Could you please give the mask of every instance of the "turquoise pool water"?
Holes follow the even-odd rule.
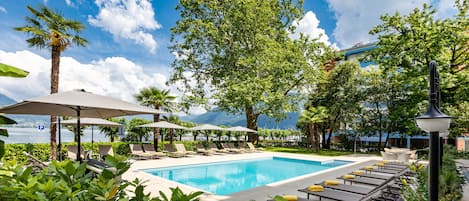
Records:
[[[226,162],[191,165],[152,169],[146,169],[145,172],[167,179],[198,188],[219,195],[226,195],[283,180],[343,165],[352,162],[336,160],[321,163],[316,161],[300,160],[287,158],[271,157],[252,160],[242,160]]]

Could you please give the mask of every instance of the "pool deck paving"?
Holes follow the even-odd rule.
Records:
[[[381,160],[381,157],[366,155],[352,155],[332,157],[324,156],[270,152],[261,152],[259,153],[229,154],[208,156],[198,155],[182,158],[167,158],[152,160],[141,160],[133,162],[129,170],[123,175],[123,179],[132,181],[136,178],[145,182],[145,193],[151,193],[151,197],[159,196],[159,191],[163,192],[167,195],[171,194],[169,188],[178,186],[183,192],[187,193],[197,191],[204,191],[194,187],[182,184],[145,173],[143,169],[157,168],[175,166],[228,161],[261,158],[270,157],[275,156],[318,161],[341,160],[354,161],[354,163],[344,165],[332,168],[315,173],[309,174],[251,189],[224,196],[216,195],[206,192],[200,198],[201,201],[215,201],[219,200],[228,201],[249,201],[253,200],[260,201],[264,201],[270,199],[276,195],[288,194],[306,198],[306,194],[297,190],[327,179],[334,179],[339,176],[346,174],[365,166],[373,164],[378,160]]]

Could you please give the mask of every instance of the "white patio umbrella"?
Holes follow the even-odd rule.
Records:
[[[81,118],[80,120],[80,124],[83,125],[87,125],[91,126],[92,132],[91,131],[92,137],[92,141],[91,139],[92,144],[91,146],[93,150],[94,139],[94,135],[93,126],[106,126],[117,127],[121,126],[121,124],[103,119],[99,118]],[[77,119],[69,119],[71,120],[66,120],[61,122],[62,125],[76,125],[77,123]]]
[[[224,129],[224,128],[217,126],[209,124],[204,124],[190,128],[190,130],[197,131],[201,131],[216,130],[223,131]],[[207,134],[207,142],[209,136]]]
[[[241,126],[234,126],[236,127],[225,128],[226,131],[235,132],[246,132],[257,133],[257,131]],[[246,135],[245,137],[245,142],[246,140]]]
[[[78,133],[80,133],[80,118],[82,117],[105,118],[130,115],[143,114],[160,114],[164,112],[150,108],[141,106],[131,103],[100,95],[90,93],[83,90],[73,90],[75,91],[70,91],[52,94],[36,98],[28,99],[18,103],[0,109],[0,113],[13,114],[29,114],[46,115],[69,116],[73,116],[77,117],[77,123]],[[81,160],[80,155],[80,149],[78,149],[77,160]],[[80,147],[80,135],[78,135],[78,147]]]
[[[174,129],[180,129],[184,130],[188,129],[188,128],[175,124],[165,121],[158,121],[160,122],[155,122],[138,126],[139,127],[145,127],[162,128],[166,128],[170,129],[170,144],[174,143],[173,142],[173,135]]]
[[[236,127],[225,128],[226,131],[239,132],[248,132],[257,133],[257,131],[244,127],[240,126],[236,126]]]

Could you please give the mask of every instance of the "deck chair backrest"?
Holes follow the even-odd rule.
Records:
[[[114,156],[114,154],[113,149],[111,145],[100,145],[98,146],[99,152],[99,153],[102,157],[103,156],[109,155]]]
[[[187,150],[185,148],[184,144],[175,144],[175,147],[177,151],[183,152],[187,152]]]
[[[78,150],[76,145],[70,145],[68,146],[67,147],[67,155],[69,159],[76,160],[77,156],[77,154]],[[81,158],[85,158],[84,156],[85,152],[83,148],[81,146]]]
[[[142,145],[140,144],[129,144],[131,152],[134,153],[141,153],[143,152]]]
[[[146,152],[155,152],[154,146],[151,144],[143,144],[143,148],[145,151]]]
[[[203,144],[199,143],[197,145],[196,143],[196,148],[199,149],[204,149],[205,151],[205,148]]]
[[[169,152],[176,152],[177,151],[173,146],[172,144],[165,144],[165,150],[167,150]]]
[[[250,150],[251,149],[256,149],[254,145],[250,142],[247,143],[247,144]]]

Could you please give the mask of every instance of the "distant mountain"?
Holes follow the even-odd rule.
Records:
[[[246,118],[244,114],[240,114],[236,115],[224,112],[214,111],[213,112],[209,112],[199,115],[194,115],[182,116],[181,119],[199,124],[207,123],[216,125],[235,126],[246,126]],[[287,113],[287,118],[277,123],[275,120],[264,115],[260,115],[258,123],[259,128],[276,129],[295,129],[299,114],[291,112],[292,113]],[[39,123],[49,125],[50,120],[50,116],[44,115],[4,115],[13,119],[18,122],[18,124],[25,126],[34,126]],[[10,105],[16,103],[16,101],[0,93],[0,106]],[[152,115],[136,115],[127,117],[127,119],[135,118],[135,117],[147,119],[152,121]]]
[[[224,112],[209,112],[202,114],[198,115],[194,115],[184,116],[180,118],[183,120],[189,121],[200,124],[207,123],[216,125],[237,126],[246,126],[246,118],[244,114],[235,115]],[[287,118],[277,123],[275,120],[264,115],[260,115],[258,123],[259,128],[276,129],[295,129],[296,125],[299,115],[299,113],[290,112],[292,113],[287,113]]]
[[[4,106],[13,104],[17,102],[16,100],[15,102],[15,100],[11,98],[6,96],[7,95],[0,94],[0,106]]]

